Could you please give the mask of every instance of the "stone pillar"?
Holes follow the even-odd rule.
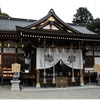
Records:
[[[40,88],[40,70],[38,68],[36,71],[36,88]]]
[[[100,78],[96,78],[97,82],[97,85],[100,86]]]

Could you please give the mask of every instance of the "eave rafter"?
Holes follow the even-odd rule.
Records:
[[[80,34],[82,35],[78,34],[77,35],[75,34],[67,34],[66,32],[60,31],[46,30],[35,30],[29,29],[18,27],[17,26],[18,33],[20,37],[20,38],[25,39],[25,38],[34,39],[39,39],[37,38],[46,39],[51,39],[60,40],[64,40],[79,41],[100,41],[100,37],[99,37],[96,35],[90,35],[92,36],[88,35],[86,35]]]
[[[13,34],[8,35],[10,34],[0,34],[0,39],[3,40],[15,40],[15,41],[19,39],[19,36],[16,34],[17,35]]]

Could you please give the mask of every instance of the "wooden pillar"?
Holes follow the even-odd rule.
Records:
[[[83,69],[81,69],[81,73],[80,80],[80,86],[83,86],[84,84],[84,78]]]
[[[36,88],[40,88],[40,70],[38,68],[36,71]]]
[[[79,52],[80,60],[79,58],[80,70],[80,86],[83,86],[84,84],[84,80],[83,73],[83,69],[81,67],[81,62],[82,64],[81,59],[81,54],[80,49],[81,51],[80,45],[81,47],[80,42],[79,40]],[[84,67],[84,66],[83,65],[83,67]]]

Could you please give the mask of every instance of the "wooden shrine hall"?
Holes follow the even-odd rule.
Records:
[[[50,10],[46,16],[45,16],[39,20],[22,19],[16,18],[8,18],[4,17],[0,18],[0,73],[1,85],[10,84],[10,80],[12,79],[14,73],[12,72],[11,65],[15,63],[17,63],[21,64],[20,76],[19,78],[21,81],[21,85],[26,86],[34,86],[38,88],[44,86],[59,87],[64,86],[62,87],[70,86],[85,85],[83,84],[89,83],[96,82],[96,74],[94,71],[93,66],[96,64],[100,64],[100,34],[96,33],[90,31],[83,25],[68,23],[66,23],[61,19],[57,16],[53,9],[50,9]]]

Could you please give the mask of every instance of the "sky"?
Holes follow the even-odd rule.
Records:
[[[74,13],[75,14],[76,14],[76,10],[80,7],[87,7],[87,8],[93,16],[94,20],[96,18],[100,18],[100,0],[0,0],[0,7],[2,12],[6,13],[11,16],[11,17],[16,18],[31,19],[38,20],[45,16],[46,15],[47,15],[51,8],[55,11],[56,15],[60,18],[65,22],[70,23],[72,23]]]

